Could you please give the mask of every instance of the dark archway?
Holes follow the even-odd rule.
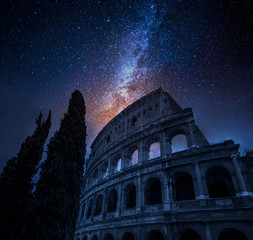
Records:
[[[190,229],[186,229],[188,230],[185,230],[182,232],[179,240],[201,240],[201,238],[198,233]]]
[[[128,232],[124,233],[124,235],[122,236],[122,240],[135,240],[135,239],[134,235],[130,232]]]
[[[191,175],[187,173],[183,172],[184,173],[180,173],[176,174],[176,181],[175,185],[176,197],[176,201],[192,200],[195,199],[195,195],[193,183]]]
[[[96,235],[92,235],[94,236],[90,239],[93,240],[98,240],[98,237]]]
[[[229,171],[224,167],[220,166],[214,166],[209,169],[206,173],[206,178],[208,189],[210,199],[211,198],[218,198],[234,196],[235,194],[234,189]]]
[[[156,230],[153,230],[149,232],[148,235],[147,240],[165,240],[164,236],[163,235],[160,231]]]
[[[113,189],[109,192],[107,200],[107,212],[114,212],[117,208],[117,191],[114,189]]]
[[[136,207],[136,186],[132,183],[131,183],[127,185],[125,189],[125,208],[132,208]]]
[[[86,218],[88,219],[91,215],[92,211],[93,204],[93,200],[91,199],[89,202],[89,204]]]
[[[106,240],[114,240],[113,236],[109,233],[107,233],[104,237],[103,239]]]
[[[147,181],[147,182],[145,190],[145,198],[146,204],[150,205],[162,203],[162,192],[161,183],[159,179],[157,178],[152,178]]]
[[[245,235],[244,233],[243,233],[239,230],[231,228],[227,228],[229,229],[225,229],[220,232],[218,240],[248,240],[248,239]]]
[[[85,236],[84,235],[83,240],[87,240],[87,236]]]
[[[95,207],[95,211],[94,215],[96,216],[101,214],[102,210],[103,198],[102,194],[101,194],[97,197]]]

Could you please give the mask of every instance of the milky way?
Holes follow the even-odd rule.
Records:
[[[251,1],[235,1],[231,0],[213,1],[192,1],[188,0],[166,1],[156,0],[80,1],[31,1],[3,1],[1,13],[1,41],[0,102],[1,111],[0,118],[0,129],[1,135],[0,148],[1,168],[8,159],[17,153],[22,142],[35,129],[35,119],[41,110],[44,115],[52,109],[52,123],[51,135],[59,128],[60,120],[66,111],[71,92],[78,88],[83,94],[87,108],[88,146],[97,134],[106,123],[127,106],[144,95],[160,87],[171,94],[183,108],[192,107],[197,123],[210,142],[224,141],[231,138],[241,145],[241,150],[252,147],[253,117],[253,78],[252,55],[253,44],[251,39],[253,22],[252,15],[253,10]]]

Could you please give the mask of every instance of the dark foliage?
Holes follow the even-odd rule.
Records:
[[[83,174],[84,164],[86,134],[85,117],[85,104],[82,95],[79,91],[75,91],[70,100],[67,114],[65,114],[63,119],[62,119],[60,128],[51,139],[48,146],[47,158],[42,167],[41,175],[36,187],[33,209],[33,220],[36,226],[28,232],[34,234],[31,236],[27,236],[27,239],[62,239],[73,239],[77,214],[79,206],[79,201],[81,190],[81,183]]]
[[[26,210],[27,202],[31,195],[31,191],[33,187],[32,178],[36,172],[36,167],[41,159],[43,152],[43,148],[51,126],[51,112],[50,112],[46,121],[42,121],[42,116],[41,112],[36,122],[37,126],[32,136],[27,137],[16,157],[14,157],[8,161],[0,177],[0,239],[11,239],[16,234],[24,216],[26,215]]]

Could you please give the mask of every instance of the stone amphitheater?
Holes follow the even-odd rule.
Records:
[[[242,156],[238,151],[239,145],[230,140],[215,144],[210,144],[195,123],[192,108],[182,109],[169,94],[160,88],[136,101],[121,112],[108,123],[100,132],[91,145],[91,153],[86,163],[86,169],[80,205],[80,213],[78,217],[75,235],[75,240],[198,240],[253,240],[253,151],[248,151]]]

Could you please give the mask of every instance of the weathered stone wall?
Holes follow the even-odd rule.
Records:
[[[135,102],[120,113],[105,126],[94,141],[91,147],[91,153],[87,163],[79,217],[76,232],[76,239],[96,239],[107,240],[116,239],[120,240],[169,239],[194,239],[221,240],[231,236],[238,236],[240,240],[244,236],[249,240],[253,240],[253,210],[253,197],[248,186],[249,178],[245,169],[245,158],[240,158],[238,151],[239,145],[235,145],[231,140],[218,144],[210,145],[196,125],[191,108],[182,110],[169,94],[158,89]],[[172,152],[173,139],[178,135],[184,135],[187,146],[185,150],[178,152]]]

